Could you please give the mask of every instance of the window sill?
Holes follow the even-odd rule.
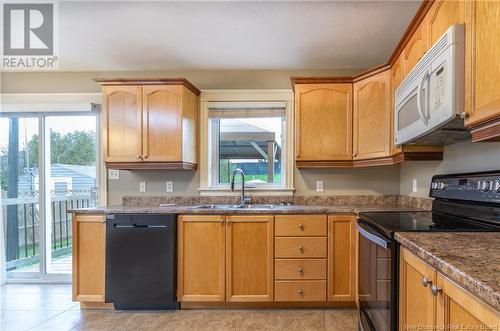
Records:
[[[292,196],[295,190],[294,188],[274,187],[262,187],[258,188],[245,188],[245,194],[248,196]],[[201,196],[240,196],[240,190],[239,188],[232,192],[229,188],[219,187],[213,187],[211,188],[199,188],[198,190]]]

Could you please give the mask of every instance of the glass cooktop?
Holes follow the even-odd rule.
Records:
[[[368,212],[359,214],[361,220],[380,230],[391,238],[394,232],[403,231],[460,231],[464,232],[487,231],[500,231],[500,227],[497,225],[490,224],[448,215],[440,214],[433,212]]]

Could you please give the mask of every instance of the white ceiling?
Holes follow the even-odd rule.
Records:
[[[359,69],[369,68],[384,63],[388,59],[419,6],[420,1],[408,1],[288,2],[253,1],[199,2],[79,2],[60,2],[60,69],[66,71],[137,71],[183,69]]]

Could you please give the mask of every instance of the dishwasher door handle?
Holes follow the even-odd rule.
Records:
[[[116,228],[125,228],[129,229],[140,228],[167,228],[167,226],[165,225],[146,225],[148,224],[142,225],[139,224],[127,225],[113,224],[113,227]]]

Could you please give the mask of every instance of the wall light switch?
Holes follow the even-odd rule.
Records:
[[[412,182],[412,192],[417,192],[417,179],[413,179]]]
[[[166,181],[166,192],[168,193],[172,193],[174,191],[173,182],[174,181]]]
[[[316,191],[319,192],[323,192],[324,188],[323,183],[323,181],[316,181]]]
[[[108,179],[111,180],[118,180],[120,174],[118,169],[109,169],[108,172]]]
[[[146,192],[146,182],[142,181],[140,182],[139,183],[139,192],[143,193]]]

